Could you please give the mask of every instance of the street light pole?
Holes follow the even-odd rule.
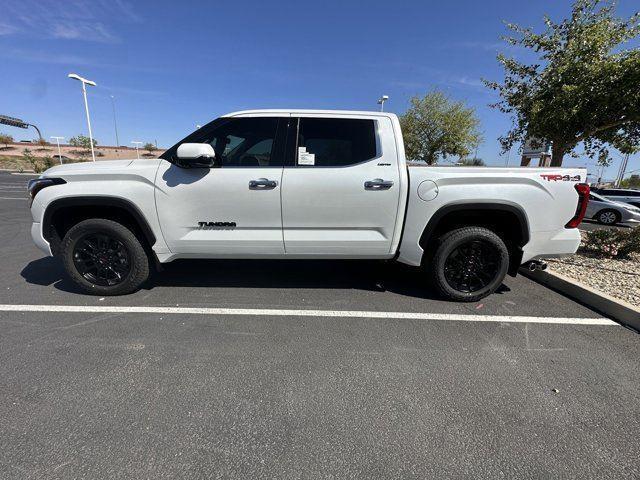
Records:
[[[142,145],[143,142],[137,141],[132,141],[131,143],[135,145],[137,157],[138,161],[140,159],[139,154],[139,146]]]
[[[383,112],[384,110],[384,104],[388,99],[389,101],[389,96],[387,95],[383,95],[377,102],[380,106],[381,104],[380,111]]]
[[[614,187],[618,188],[624,178],[624,175],[628,165],[628,162],[630,154],[627,153],[623,159],[620,166],[619,171],[614,184]]]
[[[91,152],[92,156],[92,159],[95,163],[95,157],[93,141],[90,119],[87,97],[86,89],[86,85],[96,86],[96,83],[79,76],[79,75],[72,73],[68,74],[68,78],[76,79],[81,82],[86,114],[89,134]]]
[[[116,116],[115,103],[114,96],[110,95],[112,106],[113,113],[114,125],[116,140],[116,151],[119,144],[118,132],[117,125]]]
[[[55,139],[57,143],[58,152],[59,156],[60,163],[62,166],[62,158],[60,144],[60,140],[62,140],[66,137],[55,136],[51,136],[50,138]]]

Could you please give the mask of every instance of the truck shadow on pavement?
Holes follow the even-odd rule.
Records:
[[[156,287],[223,288],[326,289],[354,289],[368,291],[386,291],[398,294],[423,299],[442,300],[429,286],[424,270],[395,263],[362,260],[358,261],[348,260],[341,261],[321,260],[179,260],[163,265],[163,271],[154,273],[144,289],[150,290]],[[45,286],[53,285],[56,289],[71,293],[82,293],[67,276],[60,260],[52,257],[45,257],[31,262],[22,270],[21,275],[28,283]],[[496,293],[503,293],[510,290],[503,284]]]

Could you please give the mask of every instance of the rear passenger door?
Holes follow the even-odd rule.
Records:
[[[290,123],[289,138],[287,144],[289,160],[283,172],[282,189],[282,210],[285,251],[288,255],[375,258],[384,258],[390,256],[399,202],[399,169],[392,123],[389,117],[356,118],[345,115],[321,117],[310,115],[294,115]]]

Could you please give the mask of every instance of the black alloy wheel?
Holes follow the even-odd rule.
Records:
[[[76,242],[73,253],[74,264],[79,274],[92,284],[103,286],[114,286],[123,282],[131,272],[130,256],[124,244],[118,239],[106,232],[95,232],[83,236]]]
[[[510,253],[503,239],[491,230],[483,227],[463,227],[447,232],[438,239],[432,257],[425,266],[429,269],[431,282],[442,296],[451,300],[467,302],[477,301],[496,291],[502,283],[508,270],[510,262]]]
[[[143,244],[144,238],[135,234],[134,229],[112,220],[99,218],[90,218],[79,222],[68,230],[61,243],[59,254],[69,277],[83,292],[95,295],[119,295],[131,293],[137,290],[148,280],[150,273],[150,258]]]
[[[493,244],[483,240],[471,240],[457,246],[449,255],[445,261],[444,270],[444,275],[447,282],[452,288],[460,292],[473,293],[480,291],[492,283],[498,275],[501,267],[501,258],[498,251]]]

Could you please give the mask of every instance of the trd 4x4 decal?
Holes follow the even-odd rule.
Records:
[[[552,174],[541,174],[540,177],[548,181],[570,181],[579,182],[582,180],[581,179],[580,175],[576,175],[572,176],[568,175]]]

